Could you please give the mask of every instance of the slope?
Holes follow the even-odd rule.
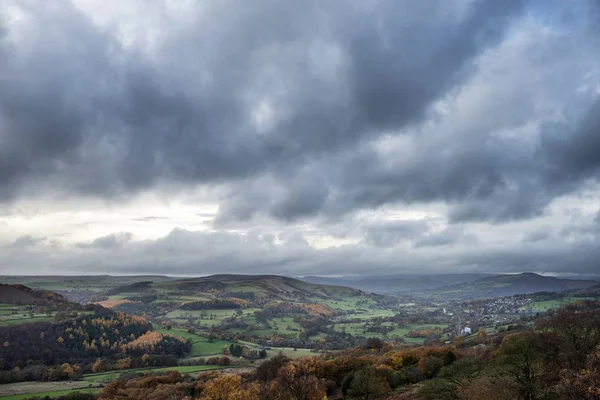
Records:
[[[533,273],[524,273],[513,275],[499,275],[482,278],[470,283],[459,284],[442,287],[428,293],[428,294],[446,298],[447,299],[453,298],[457,299],[464,298],[488,298],[540,292],[560,292],[568,290],[589,288],[599,283],[595,281],[585,280],[574,280],[541,275]]]

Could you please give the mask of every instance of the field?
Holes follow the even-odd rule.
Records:
[[[354,336],[375,337],[386,337],[390,339],[397,337],[403,337],[406,343],[422,343],[424,338],[409,338],[405,336],[411,331],[423,330],[442,329],[446,328],[446,325],[435,324],[417,325],[409,325],[401,328],[390,322],[385,322],[378,325],[382,327],[388,327],[389,331],[384,336],[382,333],[378,332],[369,331],[369,327],[374,326],[366,321],[362,322],[348,322],[336,323],[330,326],[338,332],[343,332],[348,333]]]
[[[277,276],[263,276],[222,275],[218,276],[184,279],[154,279],[142,276],[137,284],[127,278],[119,286],[117,277],[72,277],[61,281],[43,277],[34,278],[36,285],[68,291],[82,290],[91,292],[93,301],[130,314],[139,315],[149,315],[156,331],[189,339],[192,343],[192,350],[189,357],[201,357],[221,354],[224,348],[231,345],[231,341],[221,340],[208,341],[208,335],[211,329],[222,334],[224,330],[250,341],[275,340],[281,346],[294,346],[292,339],[303,339],[304,327],[299,323],[317,317],[325,317],[328,321],[324,326],[358,337],[377,337],[388,338],[405,337],[414,327],[395,328],[392,323],[384,320],[408,309],[397,302],[391,301],[380,296],[345,287],[313,284],[295,279]],[[312,332],[310,339],[312,345],[339,339],[329,332]],[[188,333],[188,327],[193,327],[197,333]],[[170,330],[165,329],[167,322],[174,327]],[[296,351],[290,356],[297,356],[303,352]],[[188,301],[199,303],[185,305]]]
[[[165,328],[155,328],[155,331],[165,334],[192,340],[192,352],[189,356],[208,356],[222,353],[223,347],[228,347],[232,343],[227,341],[217,340],[211,342],[206,338],[199,335],[190,333],[186,330],[178,328],[172,328],[170,331]]]
[[[8,304],[0,303],[0,326],[17,325],[24,323],[52,321],[54,317],[43,314],[34,314],[32,318],[29,313],[29,311],[24,305]]]
[[[556,310],[566,305],[580,301],[585,300],[598,300],[597,298],[571,297],[565,297],[561,299],[543,301],[539,301],[533,302],[526,306],[519,308],[522,310],[528,309],[530,307],[533,312],[543,312],[551,310]]]
[[[20,399],[34,396],[57,396],[76,391],[98,391],[102,385],[97,383],[80,381],[64,381],[60,382],[24,382],[0,385],[0,399]]]
[[[32,392],[25,394],[5,396],[0,397],[0,400],[17,400],[28,399],[32,397],[38,397],[43,398],[48,397],[50,398],[67,395],[73,393],[79,392],[80,393],[95,393],[99,392],[102,388],[99,387],[95,388],[88,388],[72,390],[45,391],[41,392]]]
[[[220,369],[223,367],[208,365],[198,365],[196,366],[178,366],[168,367],[146,368],[119,370],[101,373],[86,374],[82,377],[84,381],[100,383],[107,383],[112,381],[118,379],[121,374],[125,372],[168,372],[176,370],[183,374]]]

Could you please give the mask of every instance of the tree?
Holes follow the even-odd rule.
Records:
[[[376,368],[372,364],[357,371],[349,384],[348,393],[352,398],[367,400],[372,400],[380,398],[390,391],[390,387],[388,381],[385,377],[378,374]]]
[[[259,399],[258,395],[259,391],[258,385],[254,384],[249,384],[244,387],[240,375],[223,375],[209,381],[202,392],[202,398],[208,400],[257,400]]]
[[[432,378],[437,375],[440,370],[442,366],[442,361],[437,357],[424,357],[420,359],[419,364],[419,368],[425,377],[428,379]]]
[[[451,400],[462,399],[459,394],[463,387],[479,377],[483,366],[481,361],[473,358],[465,357],[445,367],[441,370],[436,378],[426,381],[421,388],[418,389],[418,394],[420,399],[429,400]],[[420,369],[413,367],[416,371],[420,373]],[[404,371],[408,367],[404,367],[400,372]]]
[[[104,372],[110,369],[108,364],[105,359],[101,358],[98,358],[94,363],[92,366],[92,370],[94,373],[103,372]]]
[[[571,371],[567,370],[562,372],[561,381],[558,387],[561,399],[578,400],[596,400],[600,398],[600,344],[588,357],[585,369],[577,371]]]
[[[322,383],[317,376],[321,366],[320,361],[315,358],[308,357],[292,363],[287,363],[279,369],[277,379],[274,386],[272,386],[271,391],[280,393],[273,398],[288,398],[294,400],[322,400],[326,393]]]
[[[218,365],[224,366],[228,366],[231,365],[231,361],[228,357],[224,356],[220,358],[218,362]]]
[[[518,397],[518,390],[513,380],[505,377],[502,377],[495,379],[489,376],[483,376],[458,389],[458,395],[460,399],[469,400],[512,400]]]
[[[536,335],[531,332],[526,334],[517,334],[506,337],[501,346],[499,355],[500,359],[503,364],[505,373],[517,382],[519,389],[519,398],[523,400],[534,400],[538,399],[541,391],[539,379],[539,367],[540,355],[536,346]]]
[[[370,338],[366,340],[364,347],[366,349],[374,349],[378,351],[380,351],[383,346],[381,339],[377,338]]]
[[[235,357],[241,357],[244,349],[244,347],[238,344],[234,344],[232,343],[229,347],[229,351],[231,355]]]

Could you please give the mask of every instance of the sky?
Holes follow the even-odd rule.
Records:
[[[73,0],[69,1],[1,0],[0,5],[0,274],[158,274],[190,276],[226,273],[335,276],[479,272],[510,273],[526,271],[581,276],[600,274],[600,7],[598,1],[482,0],[331,0],[315,1]]]

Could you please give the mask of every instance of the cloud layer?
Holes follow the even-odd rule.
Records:
[[[273,0],[255,1],[251,8],[234,1],[153,2],[134,1],[104,6],[92,0],[64,2],[5,1],[0,6],[0,225],[7,259],[0,272],[13,273],[23,266],[33,273],[58,264],[67,272],[85,268],[107,271],[201,274],[214,272],[355,273],[426,270],[561,271],[588,273],[594,268],[597,205],[600,170],[600,13],[595,1],[581,2],[574,8],[555,2],[517,0],[405,1],[301,2],[292,6]],[[96,211],[109,213],[94,239],[73,226],[66,241],[46,223],[42,232],[32,231],[32,218],[16,212],[35,203],[48,217],[67,200],[73,213],[93,202]],[[218,211],[193,224],[170,215],[131,213],[146,206],[138,198],[150,194],[192,204],[214,204]],[[155,227],[155,234],[132,233],[132,224]],[[113,211],[120,203],[130,205],[127,216]]]

